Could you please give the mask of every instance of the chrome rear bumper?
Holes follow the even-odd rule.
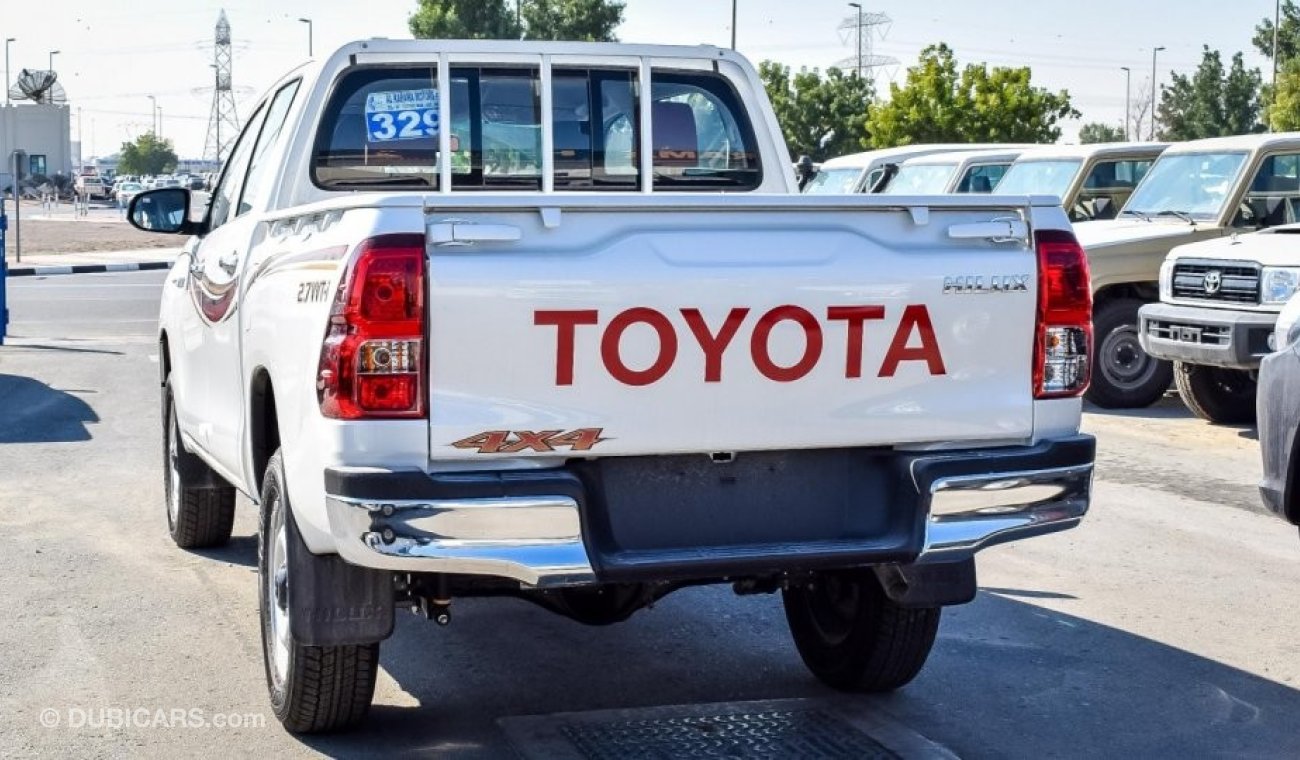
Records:
[[[685,578],[708,579],[889,563],[932,563],[962,561],[988,546],[1077,526],[1090,504],[1094,446],[1091,437],[1083,437],[1022,448],[914,454],[871,454],[880,473],[897,473],[871,493],[852,492],[854,509],[893,510],[886,534],[849,535],[753,545],[741,542],[722,547],[691,543],[693,526],[679,522],[683,546],[661,554],[634,550],[631,562],[616,556],[601,531],[607,512],[627,507],[588,493],[584,480],[568,469],[519,472],[446,475],[339,468],[326,471],[328,519],[339,554],[351,564],[393,571],[495,576],[538,587],[579,585],[618,580]]]
[[[936,480],[930,486],[925,546],[918,562],[961,560],[988,546],[1066,529],[1075,526],[1087,511],[1090,501],[1093,466],[1089,464],[1045,470],[953,477]]]
[[[358,499],[330,495],[327,499],[330,526],[341,556],[350,563],[380,569],[411,572],[419,571],[508,577],[533,586],[584,584],[596,580],[582,540],[581,519],[577,501],[566,496],[535,496],[427,501]]]

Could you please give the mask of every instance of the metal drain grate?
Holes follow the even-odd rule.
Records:
[[[818,710],[720,714],[716,715],[594,723],[586,722],[562,724],[558,730],[589,760],[666,760],[680,758],[728,758],[836,760],[896,760],[899,756],[846,722]]]
[[[772,700],[617,709],[500,718],[498,722],[515,749],[527,760],[676,760],[680,758],[732,758],[820,760],[847,758],[854,760],[957,760],[952,752],[899,723],[865,700],[838,697],[830,698]]]

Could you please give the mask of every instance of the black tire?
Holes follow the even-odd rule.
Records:
[[[795,644],[804,663],[817,678],[833,688],[853,692],[882,692],[897,689],[912,681],[923,667],[933,646],[941,615],[940,607],[906,609],[889,600],[872,569],[853,569],[819,574],[811,585],[788,588],[783,593],[784,610]]]
[[[262,505],[258,544],[259,602],[265,671],[273,712],[286,729],[295,733],[319,733],[351,729],[363,721],[371,706],[379,665],[379,645],[307,646],[295,641],[290,631],[288,598],[293,580],[288,575],[287,551],[309,551],[301,542],[288,500],[281,452],[277,451],[268,462],[262,489]],[[282,539],[284,543],[278,550],[272,543]],[[281,614],[274,614],[272,604]],[[276,657],[283,658],[278,666]]]
[[[1199,417],[1213,423],[1222,424],[1252,424],[1256,418],[1256,379],[1247,371],[1175,362],[1175,383],[1181,397],[1188,408]]]
[[[169,533],[177,546],[188,549],[217,547],[227,543],[232,533],[235,509],[235,488],[228,486],[213,486],[221,480],[200,458],[186,450],[180,437],[172,389],[169,380],[164,387],[163,402],[163,472],[165,499]]]
[[[1140,347],[1138,311],[1144,302],[1136,299],[1116,299],[1104,303],[1094,314],[1094,345],[1092,361],[1091,385],[1086,394],[1086,399],[1100,407],[1115,409],[1145,408],[1159,400],[1169,388],[1173,379],[1172,362],[1152,358]]]

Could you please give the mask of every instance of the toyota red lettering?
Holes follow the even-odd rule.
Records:
[[[635,307],[619,312],[602,327],[598,350],[605,370],[612,378],[625,385],[644,386],[657,382],[670,372],[679,354],[678,328],[669,316],[651,307]],[[756,371],[773,382],[790,383],[807,377],[825,356],[825,327],[811,311],[796,305],[779,305],[753,320],[749,338],[750,360]],[[922,362],[930,375],[946,375],[946,367],[929,312],[924,304],[911,304],[903,309],[876,375],[882,378],[893,377],[904,362]],[[698,308],[681,308],[679,313],[688,333],[704,357],[704,383],[722,382],[725,354],[749,319],[751,309],[734,306],[715,328]],[[555,372],[556,386],[573,386],[579,327],[591,326],[600,331],[601,320],[598,310],[541,310],[534,312],[534,325],[556,328]],[[846,337],[843,359],[845,379],[862,378],[868,322],[888,319],[884,305],[837,305],[826,308],[825,322],[844,322]],[[624,360],[623,345],[627,330],[638,323],[654,330],[654,360],[645,369],[630,368]],[[792,364],[782,364],[772,357],[772,332],[785,322],[802,332],[803,347]]]

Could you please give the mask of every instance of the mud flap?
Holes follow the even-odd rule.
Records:
[[[300,537],[295,521],[291,514],[287,516],[288,590],[291,636],[300,644],[310,646],[338,646],[377,643],[389,637],[394,629],[394,590],[392,573],[348,564],[337,555],[313,555]]]
[[[916,565],[903,565],[893,564],[876,566],[874,570],[887,596],[901,606],[909,608],[937,607],[964,604],[973,600],[977,591],[975,560],[971,558],[962,561]]]

